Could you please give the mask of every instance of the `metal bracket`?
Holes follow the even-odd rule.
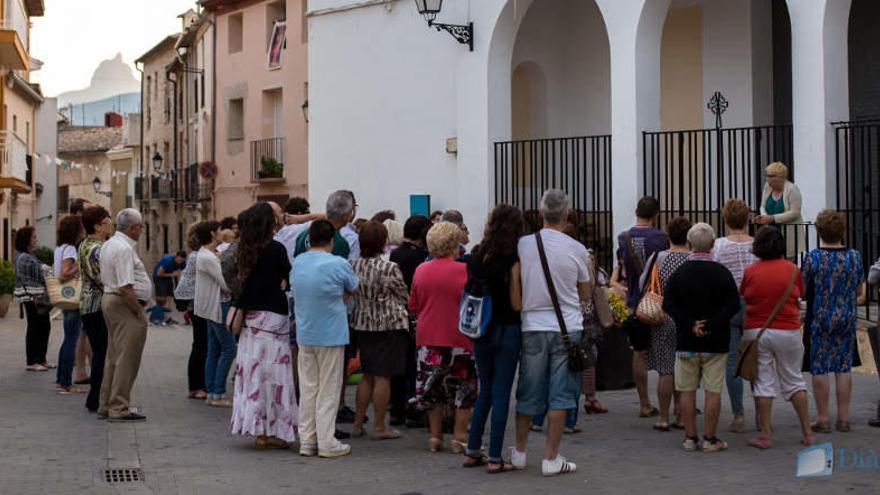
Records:
[[[437,23],[428,20],[429,27],[434,27],[439,32],[446,31],[460,43],[468,45],[471,52],[474,52],[474,31],[472,22],[465,25],[460,25]]]

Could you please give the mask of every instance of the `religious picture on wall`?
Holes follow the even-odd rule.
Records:
[[[268,59],[268,67],[271,69],[276,69],[281,67],[281,62],[282,50],[284,46],[286,37],[286,21],[280,20],[274,23],[273,31],[269,46]]]

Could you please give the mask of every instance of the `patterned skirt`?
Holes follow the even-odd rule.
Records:
[[[814,320],[810,337],[810,373],[814,375],[822,375],[830,373],[850,373],[857,345],[855,341],[857,320],[853,316],[833,323],[826,326]]]
[[[649,370],[653,370],[662,375],[673,375],[675,367],[675,356],[677,341],[677,332],[675,322],[671,318],[667,318],[667,320],[660,326],[651,329],[651,347],[647,355],[647,365]]]
[[[245,326],[242,330],[238,346],[231,428],[233,434],[256,436],[260,435],[273,436],[288,442],[295,442],[298,429],[298,409],[296,401],[288,334],[290,326],[288,316],[262,311],[251,311],[246,314]]]
[[[465,409],[471,408],[477,397],[478,381],[475,363],[473,354],[469,351],[459,348],[420,346],[418,350],[418,365],[415,396],[409,401],[415,408],[422,411],[431,409],[437,406],[452,406]]]

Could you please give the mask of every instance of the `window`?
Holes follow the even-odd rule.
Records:
[[[268,65],[270,69],[281,68],[282,49],[286,48],[286,0],[277,0],[266,5],[266,32],[268,55]]]
[[[241,13],[228,16],[228,50],[230,54],[241,52],[243,47],[243,14]]]
[[[158,95],[159,81],[160,81],[158,72],[154,72],[154,78],[155,82],[154,89],[154,93],[152,96],[153,99],[158,99]]]
[[[165,83],[163,88],[164,92],[164,111],[165,123],[169,122],[171,118],[171,97],[169,94],[169,83]]]
[[[244,99],[240,98],[229,100],[228,125],[228,140],[243,140],[245,136],[244,129]]]
[[[13,132],[16,133],[17,133],[18,129],[17,124],[17,115],[13,115]]]
[[[200,89],[199,86],[200,82],[200,78],[195,78],[193,81],[193,103],[194,113],[196,113],[201,106],[199,96]]]
[[[201,98],[200,105],[203,110],[205,107],[205,76],[204,72],[200,75],[201,89]]]

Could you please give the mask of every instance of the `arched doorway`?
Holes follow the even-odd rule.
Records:
[[[668,8],[661,38],[660,61],[660,129],[646,129],[643,138],[643,192],[659,199],[663,210],[662,223],[674,216],[685,215],[696,221],[707,221],[723,232],[720,209],[727,198],[742,198],[758,211],[764,179],[763,172],[768,163],[781,160],[794,172],[794,156],[791,97],[791,25],[785,0],[673,0]]]
[[[592,0],[543,0],[539,2],[520,2],[521,16],[510,33],[510,57],[506,63],[509,85],[509,99],[506,106],[509,112],[508,139],[494,143],[494,169],[495,202],[513,204],[523,209],[531,220],[535,221],[542,194],[547,189],[558,188],[567,192],[578,215],[578,235],[583,242],[596,251],[602,263],[610,266],[613,246],[611,215],[610,54],[608,38],[601,12]]]

